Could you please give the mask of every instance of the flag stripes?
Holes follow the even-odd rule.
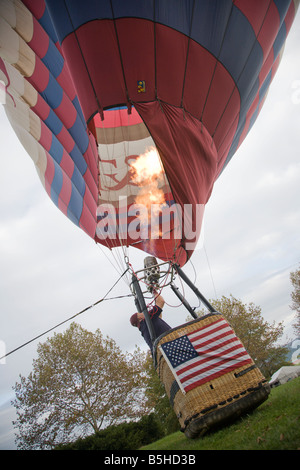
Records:
[[[212,323],[197,330],[170,341],[161,345],[161,350],[182,390],[185,393],[194,388],[227,373],[231,370],[253,362],[251,358],[238,338],[226,320],[222,318],[219,318]]]

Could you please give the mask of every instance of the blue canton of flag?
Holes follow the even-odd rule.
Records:
[[[170,342],[161,345],[161,346],[173,368],[177,367],[189,360],[197,357],[198,355],[197,351],[194,348],[187,336],[182,336]]]

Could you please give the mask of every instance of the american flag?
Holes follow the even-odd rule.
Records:
[[[162,353],[169,365],[183,393],[185,393],[196,387],[227,373],[232,370],[252,362],[251,358],[240,341],[235,334],[233,330],[225,319],[220,316],[217,320],[192,332],[165,343],[160,346]]]

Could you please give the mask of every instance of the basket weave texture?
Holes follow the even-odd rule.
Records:
[[[173,371],[161,350],[160,346],[182,336],[192,333],[200,328],[210,325],[217,320],[222,319],[226,321],[222,315],[218,314],[210,314],[178,327],[166,333],[158,339],[155,345],[155,356],[157,372],[161,381],[164,385],[168,396],[183,430],[194,419],[226,406],[250,394],[261,387],[266,380],[260,371],[255,365],[250,356],[247,364],[233,369],[186,392],[179,387],[175,372]]]

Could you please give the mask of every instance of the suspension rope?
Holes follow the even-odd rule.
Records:
[[[129,268],[127,268],[113,285],[102,298],[80,311],[68,318],[45,331],[26,342],[14,349],[9,352],[0,358],[0,360],[1,360],[12,354],[17,351],[36,340],[48,333],[52,331],[62,325],[66,323],[85,312],[99,304],[104,301],[107,300],[120,299],[118,298],[128,297],[132,296],[132,294],[107,298],[108,295],[127,272]]]
[[[212,272],[208,256],[206,248],[204,243],[203,242],[203,246],[207,262],[209,270],[212,283],[215,295],[215,299],[219,298],[218,297],[216,288]]]

